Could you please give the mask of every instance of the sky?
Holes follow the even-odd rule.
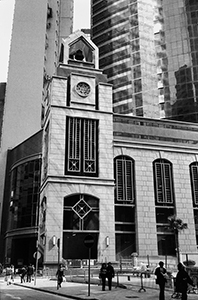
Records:
[[[7,80],[7,75],[9,55],[10,47],[10,43],[12,24],[14,4],[15,0],[0,0],[0,82],[6,82]],[[90,0],[74,0],[74,32],[78,29],[85,28],[90,28]]]

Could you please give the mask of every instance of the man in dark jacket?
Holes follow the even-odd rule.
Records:
[[[111,289],[112,283],[112,279],[115,275],[114,269],[112,265],[111,266],[111,262],[109,262],[107,266],[107,272],[108,286],[110,291]]]
[[[27,266],[27,282],[30,282],[31,284],[32,277],[34,273],[34,266],[33,268],[32,264],[29,264],[28,268]]]
[[[105,291],[105,286],[107,274],[107,270],[106,263],[102,263],[102,265],[100,269],[99,276],[100,280],[101,278],[102,284],[102,291]]]
[[[176,292],[178,292],[182,293],[182,300],[187,300],[187,294],[188,284],[194,286],[193,282],[186,271],[182,263],[179,263],[178,266],[178,272],[176,278]]]
[[[63,281],[64,271],[63,265],[61,264],[60,264],[56,273],[57,279],[57,289],[59,289],[60,288]]]
[[[155,275],[157,276],[156,283],[159,284],[160,291],[159,296],[159,300],[164,300],[165,298],[165,284],[167,281],[167,279],[165,278],[167,274],[166,269],[162,266],[164,266],[164,264],[161,260],[159,263],[159,267],[155,269]]]

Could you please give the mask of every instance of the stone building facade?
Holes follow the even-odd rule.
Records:
[[[188,224],[188,229],[179,235],[180,252],[187,254],[195,254],[197,250],[196,229],[198,203],[196,199],[198,166],[197,159],[198,152],[197,147],[197,125],[174,121],[158,120],[112,114],[112,86],[108,84],[106,77],[98,67],[98,48],[80,31],[73,34],[63,42],[64,54],[63,63],[59,65],[57,76],[53,76],[47,86],[44,101],[45,108],[43,134],[43,149],[39,229],[39,250],[43,255],[43,262],[45,266],[52,266],[57,264],[57,259],[72,260],[88,258],[88,251],[85,245],[85,240],[88,234],[93,238],[93,246],[91,250],[91,259],[98,261],[118,261],[122,258],[130,258],[132,253],[137,253],[143,261],[148,257],[154,261],[166,255],[173,264],[175,260],[175,243],[173,233],[167,230],[168,224],[167,218],[172,215],[176,215]]]

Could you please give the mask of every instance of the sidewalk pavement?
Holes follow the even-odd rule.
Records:
[[[81,277],[77,276],[75,277],[67,277],[67,281],[63,282],[61,288],[57,290],[57,283],[55,279],[53,280],[49,278],[44,277],[40,277],[36,278],[36,283],[34,280],[30,283],[20,283],[20,277],[16,277],[14,284],[20,286],[27,288],[35,289],[46,292],[46,293],[60,295],[69,298],[78,300],[82,299],[97,300],[116,300],[127,299],[152,300],[159,300],[159,292],[158,287],[155,283],[155,288],[147,287],[149,281],[153,281],[153,278],[144,280],[144,288],[140,292],[141,287],[140,282],[140,278],[131,277],[129,281],[123,278],[117,288],[117,283],[114,278],[113,286],[111,291],[108,290],[108,286],[106,286],[106,290],[102,292],[102,288],[99,284],[99,279],[95,278],[91,278],[90,289],[87,282]],[[171,299],[172,289],[168,289],[165,293],[165,299]],[[197,295],[189,294],[189,300],[197,300]]]

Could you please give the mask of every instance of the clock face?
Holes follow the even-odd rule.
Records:
[[[90,85],[88,83],[84,82],[80,82],[76,85],[75,89],[79,96],[83,97],[87,97],[89,94],[91,90]]]

